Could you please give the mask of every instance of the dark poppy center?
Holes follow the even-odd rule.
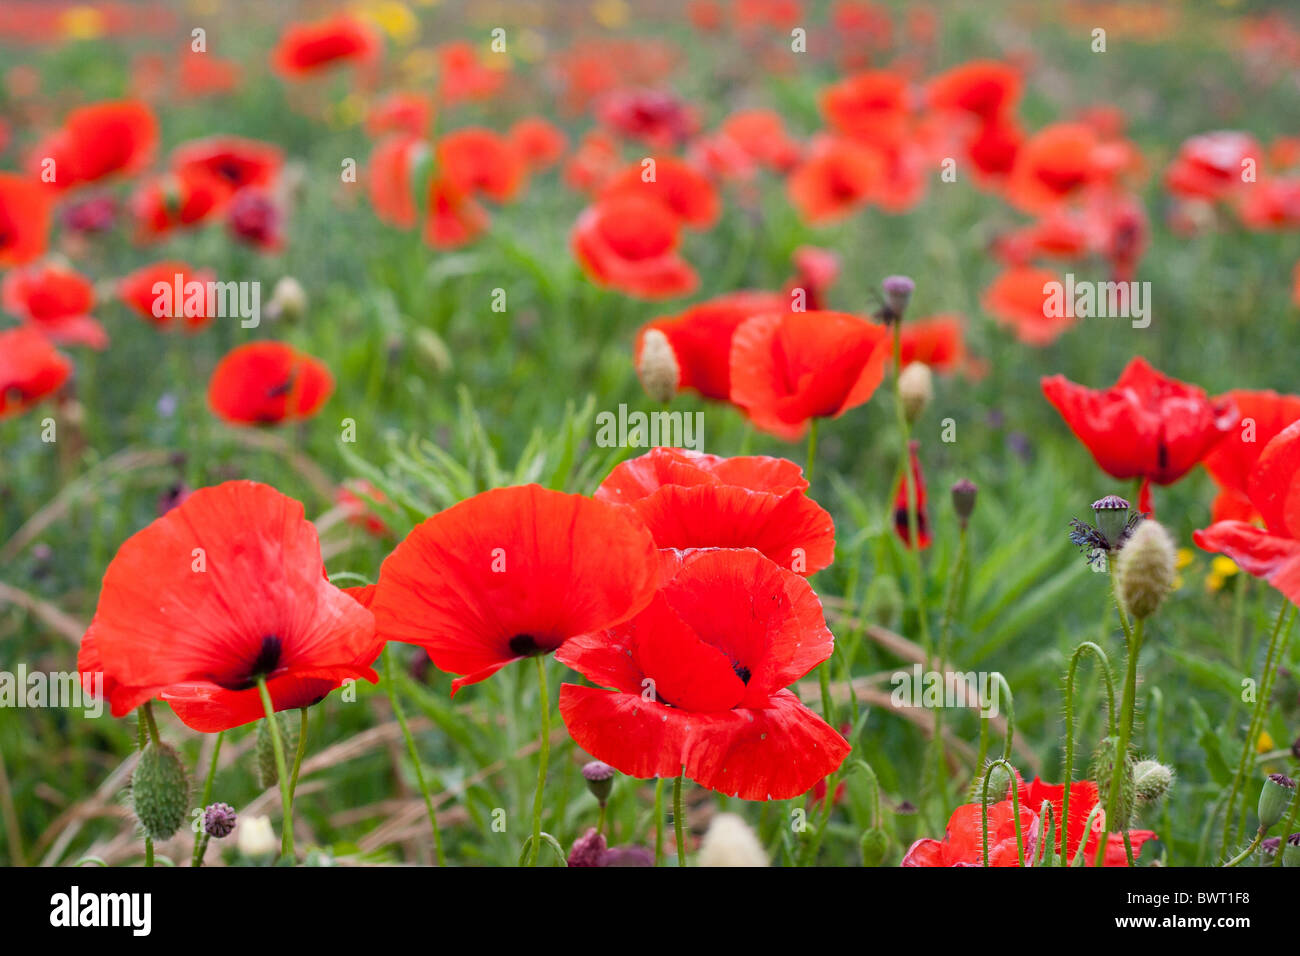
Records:
[[[751,672],[749,668],[740,664],[732,662],[733,670],[738,678],[747,685],[751,678]]]
[[[508,646],[512,654],[519,656],[532,656],[543,652],[543,648],[539,644],[534,636],[527,634],[517,634],[509,639]]]
[[[227,690],[245,690],[256,686],[259,678],[267,677],[277,669],[282,653],[282,646],[280,638],[274,635],[263,636],[260,646],[254,659],[247,666],[244,677],[227,681],[215,680],[213,681]]]

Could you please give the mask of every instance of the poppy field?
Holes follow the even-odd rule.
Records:
[[[897,0],[158,2],[0,0],[0,858],[6,865],[83,867],[460,866],[1277,867],[1300,866],[1300,639],[1300,15],[1285,2],[904,2]]]

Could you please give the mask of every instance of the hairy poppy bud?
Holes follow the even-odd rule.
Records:
[[[1166,795],[1173,782],[1173,772],[1171,768],[1153,760],[1144,760],[1136,763],[1134,767],[1134,789],[1137,802],[1140,807],[1156,803]]]
[[[1130,505],[1128,501],[1117,495],[1107,495],[1092,504],[1096,526],[1108,543],[1111,549],[1118,547],[1128,522]]]
[[[1282,850],[1283,854],[1283,861],[1282,865],[1285,867],[1300,867],[1300,833],[1293,833],[1288,837]]]
[[[768,865],[768,859],[756,835],[739,815],[723,813],[714,817],[701,843],[698,860],[700,867],[764,867]]]
[[[1176,551],[1173,541],[1163,526],[1153,520],[1144,520],[1138,527],[1119,553],[1116,567],[1118,590],[1124,606],[1134,618],[1144,619],[1154,612],[1172,589],[1176,574]]]
[[[236,812],[229,805],[222,803],[215,803],[206,808],[204,815],[204,830],[209,836],[219,839],[226,837],[234,830],[237,820]]]
[[[297,279],[291,276],[282,276],[273,287],[271,298],[267,306],[267,312],[270,317],[276,319],[282,318],[291,322],[299,319],[305,314],[308,302],[306,292]]]
[[[256,751],[257,756],[259,784],[264,788],[270,788],[278,785],[278,773],[275,759],[274,748],[267,721],[263,719],[258,724]],[[297,732],[291,728],[290,723],[282,713],[275,713],[280,737],[286,760],[290,760],[297,746]]]
[[[614,768],[600,761],[591,761],[583,766],[582,774],[590,791],[596,798],[602,807],[604,806],[611,792],[616,772]]]
[[[1098,804],[1104,808],[1109,806],[1110,788],[1118,754],[1118,737],[1109,736],[1102,739],[1093,755],[1089,771],[1089,778],[1096,782],[1098,793]],[[1123,755],[1126,767],[1120,778],[1120,789],[1114,809],[1115,816],[1109,825],[1111,830],[1117,832],[1125,828],[1132,818],[1135,807],[1135,763],[1130,752]]]
[[[189,786],[186,772],[177,752],[170,746],[150,742],[142,752],[131,777],[131,799],[134,812],[147,836],[159,841],[169,838],[178,830],[184,821],[187,808]]]
[[[896,275],[885,278],[882,283],[882,288],[884,299],[884,306],[880,317],[887,322],[894,322],[901,321],[915,290],[915,282],[907,276]]]
[[[1259,798],[1258,813],[1261,827],[1265,830],[1270,829],[1280,821],[1288,809],[1296,791],[1296,782],[1280,773],[1274,773],[1265,779]]]
[[[666,335],[658,329],[649,329],[645,333],[637,367],[637,374],[646,393],[651,399],[662,404],[668,403],[676,393],[680,382],[680,369],[674,352]]]
[[[976,782],[976,790],[974,796],[974,802],[979,803],[984,799],[986,777],[988,800],[990,804],[995,804],[1007,799],[1012,782],[1011,776],[1004,764],[996,763],[988,767],[985,772]]]
[[[912,362],[903,369],[898,379],[898,388],[905,415],[909,423],[914,423],[933,398],[933,377],[929,366],[921,362]]]
[[[275,852],[279,846],[269,816],[259,815],[244,820],[237,833],[237,846],[240,853],[250,857],[259,857]]]
[[[965,528],[976,504],[978,488],[973,482],[967,479],[961,479],[952,486],[951,491],[953,506],[962,527]]]
[[[860,841],[860,846],[863,864],[867,867],[879,866],[883,860],[888,850],[888,838],[884,831],[878,827],[872,827],[864,832]]]

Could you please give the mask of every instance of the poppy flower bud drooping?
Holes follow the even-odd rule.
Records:
[[[237,820],[236,812],[229,805],[222,803],[211,804],[206,808],[203,819],[204,832],[211,837],[219,839],[226,837],[234,830]]]
[[[1010,773],[1002,763],[993,763],[975,782],[974,802],[978,803],[983,800],[986,789],[986,781],[988,800],[990,805],[1002,802],[1008,798],[1010,787],[1012,782]]]
[[[887,323],[897,322],[901,321],[908,306],[915,289],[915,282],[907,276],[896,275],[887,277],[882,283],[884,302],[879,318]]]
[[[1110,805],[1109,792],[1117,758],[1118,737],[1108,736],[1101,740],[1092,757],[1088,777],[1097,784],[1098,805],[1107,809]],[[1127,828],[1135,807],[1135,764],[1131,753],[1125,753],[1123,757],[1127,771],[1120,776],[1120,792],[1114,807],[1115,819],[1108,826],[1113,833]]]
[[[1153,520],[1145,520],[1138,527],[1119,553],[1116,566],[1118,590],[1124,606],[1135,618],[1144,619],[1155,611],[1172,589],[1176,574],[1176,550],[1172,540],[1163,526]]]
[[[582,774],[591,793],[595,796],[602,808],[607,801],[612,789],[614,777],[617,771],[609,765],[600,761],[591,761],[583,766]]]
[[[143,750],[131,778],[131,797],[133,810],[146,835],[157,842],[172,836],[184,822],[188,804],[189,785],[184,767],[176,751],[168,745],[150,743]]]
[[[951,491],[953,506],[962,528],[966,527],[976,504],[978,489],[975,483],[967,479],[961,479],[952,486]]]
[[[1274,773],[1265,779],[1259,798],[1258,809],[1260,825],[1263,830],[1269,830],[1280,821],[1288,809],[1295,795],[1296,785],[1294,780],[1279,773]]]
[[[863,833],[860,842],[860,847],[864,866],[869,867],[879,866],[888,850],[888,838],[884,831],[878,827],[872,827]]]
[[[680,369],[673,349],[666,335],[658,329],[649,329],[645,333],[637,367],[637,373],[643,387],[649,397],[656,402],[666,404],[676,395],[680,382]]]
[[[1136,799],[1139,807],[1149,806],[1159,801],[1168,793],[1173,781],[1173,772],[1171,768],[1154,760],[1144,760],[1136,763],[1134,770],[1134,785]]]
[[[903,408],[909,424],[914,424],[933,398],[933,376],[929,367],[921,362],[912,362],[903,369],[899,377],[898,386]]]

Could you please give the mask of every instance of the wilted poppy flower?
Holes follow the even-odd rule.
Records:
[[[1073,303],[1064,302],[1059,315],[1049,314],[1047,286],[1051,283],[1061,284],[1059,277],[1051,271],[1027,266],[1008,269],[998,275],[984,293],[982,301],[984,308],[1002,324],[1011,327],[1020,341],[1030,345],[1041,346],[1050,344],[1078,321],[1073,312]]]
[[[1238,190],[1242,185],[1247,160],[1260,161],[1262,153],[1259,143],[1248,134],[1235,131],[1217,131],[1194,136],[1183,143],[1174,161],[1165,172],[1164,182],[1167,189],[1176,196],[1189,199],[1219,200]]]
[[[841,765],[850,748],[847,741],[785,688],[832,655],[833,641],[816,594],[803,578],[782,568],[754,550],[708,549],[684,552],[662,551],[663,584],[647,608],[635,617],[604,632],[577,637],[561,648],[556,658],[606,689],[563,684],[558,707],[577,746],[628,775],[641,778],[687,776],[703,787],[752,801],[797,797]]]
[[[269,186],[274,182],[283,164],[283,154],[279,147],[264,142],[233,136],[221,135],[185,142],[171,153],[170,164],[175,171],[198,169],[217,180],[232,194],[246,187]]]
[[[42,333],[28,325],[0,331],[0,419],[16,416],[56,391],[66,382],[72,372],[72,363],[56,349]]]
[[[819,137],[802,163],[793,170],[787,180],[787,191],[790,200],[806,223],[821,225],[845,217],[871,200],[881,187],[887,172],[885,159],[879,150],[843,137]]]
[[[782,567],[808,577],[830,565],[834,557],[834,528],[831,516],[806,494],[808,483],[798,465],[785,459],[756,456],[726,458],[663,446],[615,467],[594,495],[597,499],[630,508],[650,531],[658,548],[754,548]]]
[[[932,78],[927,85],[926,97],[931,108],[969,113],[985,121],[990,121],[1013,109],[1019,98],[1022,86],[1020,72],[1009,64],[991,60],[975,60],[954,67]]]
[[[2,296],[4,308],[39,330],[54,342],[64,344],[79,344],[101,349],[108,345],[108,336],[100,323],[89,314],[94,304],[94,289],[90,281],[70,268],[52,264],[42,265],[38,264],[10,272],[4,276]]]
[[[439,175],[454,188],[467,195],[479,192],[498,202],[506,202],[514,198],[526,182],[527,170],[522,157],[510,139],[492,130],[476,127],[467,127],[449,133],[439,140],[436,151]]]
[[[1006,187],[1007,198],[1016,207],[1027,212],[1041,212],[1055,204],[1078,196],[1084,188],[1096,181],[1098,174],[1095,155],[1099,142],[1096,132],[1091,126],[1079,123],[1057,123],[1044,128],[1027,139],[1020,147]]]
[[[1069,819],[1065,828],[1067,859],[1072,861],[1081,843],[1084,848],[1084,861],[1086,866],[1094,866],[1101,835],[1100,817],[1094,820],[1094,827],[1085,832],[1089,816],[1098,803],[1098,788],[1096,783],[1084,780],[1072,782],[1070,792]],[[1039,810],[1045,800],[1053,807],[1056,854],[1060,853],[1064,784],[1052,785],[1035,778],[1030,784],[1019,781],[1019,798],[1022,807]],[[1109,832],[1103,865],[1107,867],[1128,866],[1123,833]],[[1128,830],[1129,839],[1135,858],[1145,843],[1157,836],[1154,832],[1143,830]]]
[[[907,867],[935,867],[982,866],[984,840],[983,807],[977,803],[961,805],[951,815],[943,841],[928,838],[917,840],[908,851],[900,865]],[[988,866],[1019,867],[1019,856],[1015,807],[1010,799],[988,806]],[[1031,863],[1040,835],[1040,822],[1036,813],[1021,801],[1019,819],[1020,843],[1023,847],[1026,864]]]
[[[677,96],[669,91],[634,89],[621,89],[608,92],[597,102],[595,110],[598,120],[607,127],[626,137],[639,141],[654,149],[674,149],[686,142],[698,129],[698,121],[694,111]]]
[[[1279,394],[1273,391],[1234,390],[1219,398],[1234,403],[1241,416],[1239,430],[1227,435],[1207,453],[1202,462],[1219,488],[1219,493],[1213,504],[1212,521],[1234,520],[1256,521],[1258,516],[1247,495],[1249,476],[1262,451],[1274,437],[1290,424],[1300,419],[1300,396]]]
[[[340,14],[324,20],[308,23],[295,23],[286,28],[271,56],[273,69],[285,79],[298,80],[307,78],[323,70],[346,64],[367,64],[378,58],[382,51],[382,42],[376,31],[364,21],[347,14]]]
[[[787,310],[789,301],[779,293],[743,290],[730,293],[690,306],[678,315],[656,318],[642,327],[637,336],[635,358],[639,367],[646,332],[653,328],[663,332],[672,347],[679,371],[678,388],[693,388],[705,397],[726,402],[730,396],[730,355],[733,332],[743,321],[756,315]]]
[[[684,224],[697,228],[707,228],[717,220],[721,207],[720,200],[712,183],[693,167],[684,161],[670,156],[661,156],[629,166],[606,183],[601,192],[602,200],[625,196],[648,199],[658,202]]]
[[[1071,382],[1059,375],[1042,379],[1043,393],[1105,472],[1118,480],[1139,477],[1165,486],[1178,480],[1206,456],[1239,421],[1238,411],[1230,398],[1211,400],[1201,388],[1163,375],[1138,356],[1131,360],[1114,386],[1097,391]]]
[[[1247,573],[1266,579],[1293,603],[1300,603],[1300,512],[1297,508],[1297,483],[1300,479],[1300,422],[1294,422],[1275,436],[1262,451],[1250,472],[1247,482],[1247,499],[1264,521],[1264,529],[1240,520],[1218,521],[1206,529],[1194,531],[1194,541],[1204,550],[1225,554]]]
[[[170,327],[177,320],[182,321],[187,329],[192,331],[207,325],[213,318],[206,309],[184,309],[184,299],[177,300],[176,290],[179,285],[183,297],[187,287],[196,282],[205,285],[216,278],[210,270],[198,270],[183,261],[164,260],[144,266],[121,278],[117,284],[117,296],[146,320],[160,327]]]
[[[928,548],[932,542],[928,521],[925,485],[918,454],[919,442],[912,440],[909,445],[909,458],[911,474],[911,504],[916,513],[917,531],[917,539],[920,549]],[[894,503],[894,525],[896,533],[907,547],[912,547],[908,487],[901,476],[895,488]]]
[[[0,267],[24,264],[40,256],[45,251],[49,229],[53,202],[49,192],[39,183],[13,173],[0,172]]]
[[[270,341],[261,341],[238,346],[219,361],[209,381],[208,402],[213,412],[224,421],[234,424],[269,424],[306,419],[315,414],[333,391],[333,377],[323,363],[285,343]]]
[[[257,681],[264,678],[275,710],[295,709],[314,703],[346,679],[378,680],[370,666],[382,648],[370,611],[326,579],[316,528],[304,518],[302,505],[269,486],[251,481],[233,481],[200,490],[124,542],[106,570],[96,612],[82,642],[77,665],[83,674],[103,674],[103,691],[116,717],[157,696],[169,701],[180,719],[196,730],[214,733],[264,716]]]
[[[463,676],[452,682],[453,694],[463,686],[481,681],[512,662],[556,650],[573,637],[616,625],[645,607],[656,587],[656,554],[650,533],[610,504],[530,485],[489,490],[453,506],[419,524],[383,563],[372,607],[382,638],[421,645],[438,669]]]
[[[631,295],[653,299],[685,295],[698,286],[698,275],[677,253],[680,235],[679,220],[665,205],[646,196],[619,195],[599,202],[580,213],[570,240],[574,254],[588,276],[597,284],[614,288]]]
[[[145,167],[152,161],[158,140],[158,124],[150,108],[140,101],[124,100],[97,103],[75,109],[68,114],[59,130],[35,147],[29,161],[35,172],[45,173],[47,160],[53,160],[53,185],[61,190],[118,174],[129,175]]]
[[[535,171],[547,168],[555,164],[563,154],[567,146],[567,139],[560,129],[541,116],[525,117],[510,128],[508,137],[529,169]]]
[[[368,112],[364,129],[369,136],[377,138],[390,133],[398,133],[414,137],[422,137],[427,134],[434,115],[434,107],[430,98],[420,93],[399,91],[387,95]]]
[[[868,400],[882,381],[891,350],[890,337],[885,327],[846,313],[823,311],[800,312],[752,317],[739,326],[733,336],[730,368],[732,401],[746,410],[757,427],[791,441],[799,438],[813,417],[836,417]]]

